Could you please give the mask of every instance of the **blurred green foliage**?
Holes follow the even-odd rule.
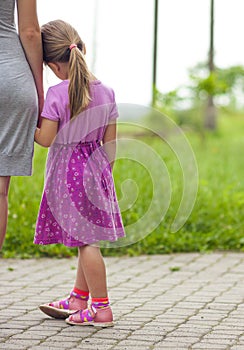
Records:
[[[219,128],[217,132],[213,133],[204,132],[204,137],[199,137],[199,133],[188,127],[186,122],[181,122],[195,154],[199,169],[199,189],[196,202],[193,210],[185,225],[176,233],[171,233],[171,224],[177,211],[180,202],[182,176],[181,169],[173,152],[160,138],[140,135],[142,141],[150,144],[165,162],[172,182],[172,197],[171,204],[164,219],[154,231],[146,237],[135,244],[125,247],[113,249],[103,249],[104,255],[122,255],[157,254],[176,252],[184,252],[222,250],[244,251],[244,169],[243,164],[244,136],[244,116],[234,112],[231,116],[222,109],[219,118]],[[47,151],[36,145],[34,161],[34,173],[32,177],[12,177],[9,202],[9,221],[6,239],[2,253],[2,257],[19,257],[24,258],[49,256],[54,257],[68,257],[77,254],[76,248],[70,249],[60,245],[36,246],[32,243],[35,229],[35,223],[43,186],[44,170]],[[121,195],[121,185],[126,178],[130,177],[138,184],[139,192],[138,198],[135,204],[123,213],[123,218],[125,225],[136,221],[147,209],[150,204],[152,190],[147,173],[137,164],[120,160],[115,164],[114,176],[119,199]],[[193,120],[195,111],[191,111]]]
[[[216,67],[214,71],[210,72],[206,63],[200,63],[189,70],[189,83],[166,93],[162,93],[155,88],[155,96],[156,103],[155,107],[165,113],[170,115],[180,125],[185,125],[199,131],[203,132],[203,122],[207,99],[209,95],[213,96],[215,104],[219,110],[223,108],[227,111],[228,109],[230,116],[233,112],[243,111],[244,107],[243,99],[244,89],[244,66],[233,66],[225,68]]]

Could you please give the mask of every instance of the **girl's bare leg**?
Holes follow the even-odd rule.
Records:
[[[79,289],[80,290],[85,291],[89,291],[88,287],[84,273],[81,261],[80,255],[80,249],[78,249],[78,263],[76,277],[75,283],[75,287]]]
[[[79,247],[79,257],[78,268],[80,273],[79,277],[77,272],[77,278],[76,282],[77,284],[77,288],[82,289],[82,291],[85,286],[90,293],[93,298],[106,298],[107,296],[106,270],[103,258],[100,251],[100,248],[92,246],[86,245],[88,246]],[[78,283],[80,286],[81,288],[78,287]]]
[[[8,212],[8,195],[10,180],[10,176],[0,176],[0,250],[1,250],[3,245],[6,233],[7,226]]]

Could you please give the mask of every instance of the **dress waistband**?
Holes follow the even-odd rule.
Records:
[[[96,148],[102,146],[102,141],[96,140],[92,140],[94,141],[89,141],[81,142],[83,141],[78,142],[68,143],[62,143],[54,142],[53,146],[64,147],[83,147]]]
[[[95,141],[90,141],[82,142],[82,141],[77,144],[76,147],[87,147],[94,150],[95,149],[98,147],[100,147],[102,144],[102,142],[98,140],[93,140]]]
[[[102,142],[103,141],[96,140],[92,140],[94,141],[88,141],[82,142],[81,140],[78,144],[78,145],[85,146],[96,145],[101,146]]]

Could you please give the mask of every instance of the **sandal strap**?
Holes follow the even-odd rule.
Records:
[[[70,318],[71,322],[74,316],[79,315],[79,321],[76,323],[83,323],[90,322],[94,321],[95,316],[97,311],[96,310],[95,308],[91,306],[84,310],[80,310],[74,313],[70,316]]]
[[[68,298],[58,301],[50,303],[49,302],[49,306],[56,307],[54,308],[68,310],[69,308],[69,298]]]
[[[70,297],[73,296],[76,298],[78,298],[78,299],[87,301],[89,298],[89,296],[85,296],[81,294],[79,294],[73,291],[71,291],[70,296]]]
[[[71,297],[74,297],[78,299],[87,301],[90,298],[87,296],[85,296],[77,293],[73,291],[71,291],[70,296],[68,298],[55,302],[50,303],[49,305],[59,309],[69,310],[69,301]]]

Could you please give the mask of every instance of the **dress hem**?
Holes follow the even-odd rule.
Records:
[[[32,174],[32,163],[33,153],[30,155],[11,155],[11,156],[1,153],[0,154],[0,165],[1,163],[0,172],[0,176],[31,176]]]
[[[75,241],[71,242],[54,240],[34,240],[34,242],[33,243],[37,245],[44,245],[57,244],[61,244],[71,248],[79,247],[87,245],[90,245],[99,244],[99,242],[103,242],[105,241],[110,242],[114,242],[118,241],[119,238],[123,238],[125,236],[119,236],[113,240],[109,239],[104,239],[106,238],[97,241],[89,242],[83,243],[85,242],[79,242]]]

